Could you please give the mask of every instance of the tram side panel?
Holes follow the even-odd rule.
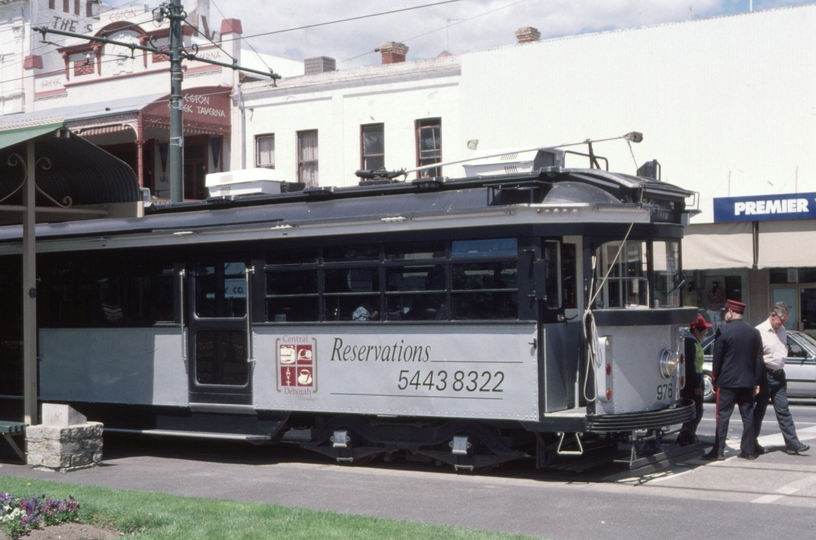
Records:
[[[446,325],[444,333],[438,326],[422,325],[392,329],[361,323],[344,327],[338,326],[318,331],[313,327],[287,327],[285,332],[274,326],[256,327],[253,335],[257,357],[254,378],[254,406],[260,410],[285,410],[323,413],[482,419],[487,420],[537,420],[539,416],[538,367],[535,342],[536,324],[502,325],[462,325],[455,328]]]
[[[189,405],[188,378],[183,356],[182,339],[178,328],[153,327],[149,328],[87,328],[41,329],[39,333],[40,361],[39,379],[40,383],[40,396],[43,401],[60,401],[171,406],[185,407]]]

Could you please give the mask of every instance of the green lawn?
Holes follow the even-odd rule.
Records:
[[[222,540],[257,539],[402,539],[432,538],[437,539],[520,539],[529,537],[418,523],[371,518],[324,511],[316,511],[272,505],[175,496],[34,480],[0,475],[0,492],[7,492],[19,497],[44,494],[50,498],[61,499],[73,495],[80,504],[80,517],[83,522],[110,527],[143,539],[181,540],[202,539]]]

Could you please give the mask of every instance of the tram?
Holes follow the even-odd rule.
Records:
[[[682,307],[681,238],[691,210],[685,206],[690,192],[662,181],[592,168],[565,168],[561,150],[542,151],[550,164],[511,174],[408,178],[382,172],[364,172],[358,186],[307,188],[295,183],[266,182],[262,193],[234,195],[222,185],[218,195],[202,202],[148,206],[144,216],[37,225],[39,401],[69,404],[109,432],[246,440],[257,444],[291,441],[341,462],[363,463],[377,457],[433,460],[472,471],[519,459],[533,459],[540,468],[595,451],[634,445],[648,432],[693,419],[693,406],[680,400],[683,383],[681,328],[696,317],[696,307]],[[0,227],[0,273],[7,289],[19,291],[20,226]],[[21,359],[3,354],[0,365],[6,375],[21,372]],[[19,395],[22,387],[7,376],[0,394]]]

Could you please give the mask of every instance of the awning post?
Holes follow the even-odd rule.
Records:
[[[27,140],[27,147],[25,188],[23,192],[25,210],[23,218],[23,285],[22,289],[23,321],[23,332],[24,418],[25,423],[29,425],[35,425],[39,423],[38,415],[37,354],[36,269],[35,227],[36,223],[35,197],[36,193],[36,163],[35,140]]]

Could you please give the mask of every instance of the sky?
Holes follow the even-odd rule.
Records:
[[[516,44],[515,30],[532,25],[540,31],[542,39],[714,17],[810,3],[805,0],[389,0],[210,0],[210,19],[218,29],[222,18],[241,19],[246,44],[259,51],[295,60],[323,56],[335,58],[338,69],[380,64],[380,55],[374,50],[385,41],[397,41],[409,46],[408,61],[432,58],[445,51],[455,54]],[[157,6],[161,1],[106,0],[112,6],[142,5]],[[414,8],[409,10],[369,17],[377,13]],[[190,5],[196,0],[182,0],[184,6]]]

